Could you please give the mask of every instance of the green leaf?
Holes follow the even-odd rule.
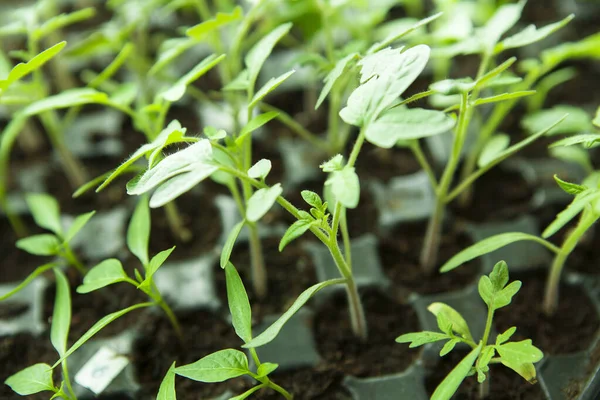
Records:
[[[237,335],[246,343],[252,340],[252,316],[251,309],[247,293],[242,281],[235,267],[229,261],[225,268],[227,295],[229,307],[232,318],[232,324]]]
[[[246,356],[243,352],[233,349],[225,349],[211,354],[191,364],[175,368],[175,374],[197,381],[209,383],[216,382],[221,382],[250,373],[248,366],[248,361]]]
[[[56,294],[52,319],[51,331],[50,335],[52,344],[61,357],[67,350],[67,343],[69,330],[71,322],[71,307],[70,286],[65,274],[57,268],[54,271],[56,279]]]
[[[583,143],[585,147],[592,147],[596,142],[600,142],[600,134],[583,134],[579,135],[576,135],[568,137],[553,143],[548,147],[552,148],[560,146],[570,146]]]
[[[490,280],[494,287],[495,291],[499,291],[503,289],[507,285],[509,281],[509,273],[507,264],[503,261],[498,261],[494,266],[489,276]]]
[[[545,26],[539,29],[535,25],[531,24],[521,31],[505,39],[495,47],[494,52],[497,54],[504,50],[514,48],[523,47],[541,40],[552,34],[560,29],[570,22],[574,17],[573,13],[562,20]]]
[[[137,204],[128,227],[127,234],[127,245],[129,249],[140,261],[145,267],[149,262],[148,248],[150,233],[150,211],[148,203],[148,198],[142,195]]]
[[[513,335],[516,331],[517,329],[516,327],[512,327],[508,329],[503,333],[498,335],[496,339],[496,346],[498,346],[508,341]]]
[[[262,363],[258,368],[257,372],[257,376],[260,378],[266,377],[267,376],[278,368],[279,365],[275,363],[271,363],[267,362],[266,363]]]
[[[452,323],[447,316],[443,313],[439,313],[435,315],[437,320],[438,328],[442,332],[449,336],[451,338],[453,334]]]
[[[553,177],[561,189],[562,189],[567,193],[573,195],[577,195],[588,189],[584,186],[568,182],[562,180],[555,174]]]
[[[523,8],[526,4],[526,0],[522,0],[515,4],[506,4],[499,7],[494,14],[488,21],[482,29],[480,29],[477,35],[484,45],[486,51],[491,52],[502,36],[504,34],[514,26],[520,18]]]
[[[342,154],[338,154],[334,156],[329,160],[321,164],[320,167],[324,172],[332,172],[342,170],[344,166],[344,160]]]
[[[198,45],[198,40],[188,37],[183,38],[173,38],[164,40],[160,45],[156,59],[156,61],[148,72],[148,75],[156,75],[168,65],[188,50],[197,45]]]
[[[82,284],[77,288],[77,292],[82,294],[91,292],[106,286],[125,281],[129,278],[126,274],[120,261],[116,259],[109,259],[103,261],[91,269],[85,276]]]
[[[456,268],[461,265],[482,255],[487,254],[512,243],[524,240],[529,240],[537,242],[548,247],[546,242],[542,239],[536,236],[518,232],[510,232],[492,236],[481,241],[463,250],[454,256],[443,265],[440,269],[441,272],[447,272]]]
[[[383,113],[378,119],[368,125],[365,132],[365,138],[370,142],[380,147],[387,148],[392,148],[399,140],[407,140],[418,139],[432,136],[447,132],[455,126],[455,119],[441,111],[431,110],[416,108],[411,109],[404,107],[397,107]]]
[[[301,190],[301,195],[305,202],[311,206],[315,208],[319,209],[322,207],[323,203],[320,197],[317,193],[307,190]]]
[[[351,62],[359,57],[359,53],[352,53],[337,61],[334,67],[328,74],[324,79],[325,84],[320,94],[315,106],[315,110],[319,108],[337,81],[342,75]]]
[[[481,168],[488,164],[492,160],[499,154],[507,148],[509,147],[510,141],[510,137],[505,134],[496,134],[491,137],[486,143],[483,148],[478,159],[477,166]]]
[[[32,281],[38,276],[51,269],[55,268],[60,265],[56,263],[49,263],[36,268],[33,272],[24,279],[20,284],[10,291],[1,296],[0,297],[0,301],[6,300],[24,288]]]
[[[295,222],[287,229],[282,238],[279,244],[279,250],[280,252],[291,242],[301,236],[313,226],[319,225],[321,221],[315,220],[307,220],[303,219]]]
[[[67,351],[51,368],[54,368],[61,364],[66,359],[96,334],[109,324],[124,315],[139,308],[150,307],[154,306],[154,302],[146,302],[137,304],[116,312],[107,315],[94,324],[84,335],[73,344]]]
[[[342,278],[338,278],[318,283],[310,287],[301,293],[291,307],[276,320],[271,326],[266,329],[259,335],[249,342],[243,345],[244,348],[254,348],[262,346],[272,341],[277,335],[287,321],[318,291],[326,287],[338,284],[346,283],[346,280]]]
[[[278,197],[282,194],[283,190],[279,183],[271,187],[257,190],[250,198],[247,203],[246,218],[249,222],[256,222],[266,214],[276,202]]]
[[[522,121],[522,126],[530,133],[538,131],[549,125],[553,121],[568,113],[568,115],[562,123],[548,132],[549,135],[570,134],[575,134],[589,131],[593,128],[590,117],[585,111],[577,107],[564,105],[560,105],[549,109],[540,111],[526,116]]]
[[[502,364],[515,371],[525,379],[531,383],[535,383],[536,379],[536,371],[533,363],[539,362],[543,357],[543,353],[539,349],[532,345],[532,341],[528,339],[518,342],[511,342],[496,346],[496,349],[500,355]]]
[[[511,57],[496,67],[486,73],[475,82],[475,87],[479,88],[492,87],[494,86],[494,81],[496,81],[500,78],[502,78],[500,75],[504,72],[517,61],[517,57]],[[518,82],[522,80],[521,78],[518,78]]]
[[[444,13],[440,12],[438,13],[426,18],[419,21],[411,27],[407,28],[403,25],[400,30],[391,32],[383,41],[374,44],[367,52],[367,54],[372,54],[388,46],[404,37],[413,32],[435,20],[440,17]]]
[[[443,347],[440,351],[439,355],[442,357],[446,355],[451,351],[453,350],[456,345],[456,344],[460,343],[460,339],[458,339],[454,338],[446,342]]]
[[[41,256],[48,256],[57,255],[60,249],[60,243],[57,237],[52,234],[41,234],[35,235],[26,238],[20,239],[16,242],[16,247],[31,254]]]
[[[229,261],[233,247],[246,221],[242,220],[233,227],[226,240],[221,252],[220,261],[220,265],[223,270],[229,262]]]
[[[11,84],[17,81],[43,66],[46,62],[55,57],[67,44],[66,40],[59,43],[45,50],[32,58],[29,62],[17,64],[16,66],[11,69],[6,79],[0,80],[0,92],[7,89]]]
[[[525,91],[520,91],[509,93],[505,93],[489,97],[481,98],[475,100],[473,104],[476,106],[510,100],[519,98],[529,96],[536,94],[536,90],[529,90]]]
[[[278,116],[280,114],[277,112],[272,111],[265,113],[261,114],[255,117],[246,124],[242,129],[236,141],[239,144],[248,135],[257,129],[261,127],[270,121]]]
[[[479,383],[483,383],[486,378],[486,374],[489,370],[489,363],[495,354],[495,350],[494,346],[485,346],[481,354],[476,363],[477,379]]]
[[[577,146],[567,146],[565,147],[557,147],[549,148],[549,153],[551,157],[570,163],[576,164],[582,167],[585,172],[591,173],[594,169],[590,155],[590,153],[585,149],[581,147]]]
[[[252,394],[257,391],[265,387],[265,385],[263,384],[262,384],[254,386],[245,392],[239,395],[229,398],[229,400],[243,400],[247,398]]]
[[[249,74],[247,69],[244,69],[230,82],[225,86],[224,85],[223,90],[228,91],[244,91],[248,90],[250,84],[249,79]]]
[[[495,310],[506,306],[510,304],[513,296],[519,291],[522,284],[520,281],[515,281],[510,284],[501,290],[497,290],[490,278],[486,276],[482,276],[479,282],[478,289],[480,296],[489,307]]]
[[[286,23],[279,26],[266,35],[258,42],[254,46],[247,54],[244,60],[248,73],[248,80],[251,85],[255,83],[259,73],[264,63],[271,53],[273,49],[279,40],[288,33],[292,26],[292,23]]]
[[[600,107],[599,107],[596,112],[596,114],[592,122],[596,127],[600,128]]]
[[[470,78],[464,78],[460,79],[447,79],[436,82],[430,85],[429,88],[434,91],[441,94],[448,96],[453,95],[457,95],[470,92],[472,90],[477,86],[477,82],[474,81]]]
[[[225,54],[218,55],[212,54],[203,60],[174,84],[166,90],[159,93],[159,97],[161,97],[167,101],[172,102],[176,102],[182,98],[188,86],[218,64],[225,58]]]
[[[30,395],[45,391],[55,391],[52,378],[52,369],[48,364],[39,363],[32,366],[28,367],[9,377],[5,382],[13,391],[22,396]]]
[[[330,186],[336,201],[340,202],[345,208],[356,208],[359,202],[360,194],[360,185],[358,176],[353,167],[346,167],[341,170],[332,172],[325,184],[326,186]]]
[[[395,341],[398,343],[410,343],[409,347],[412,348],[421,346],[428,343],[432,343],[437,341],[450,339],[447,334],[443,333],[428,331],[424,331],[422,332],[417,332],[404,334],[396,338]]]
[[[157,395],[157,400],[176,400],[175,379],[175,367],[176,363],[174,361],[167,373],[163,379],[159,388],[159,391]]]
[[[38,41],[51,34],[52,33],[65,27],[91,18],[96,14],[95,8],[89,7],[69,13],[65,13],[57,15],[44,22],[39,28],[33,30],[32,39]]]
[[[271,161],[267,159],[261,159],[249,169],[247,173],[249,177],[256,179],[264,180],[269,173],[272,167]]]
[[[60,210],[59,205],[56,199],[49,195],[41,193],[37,194],[27,194],[25,198],[29,208],[37,225],[41,227],[49,230],[59,236],[62,236],[62,227],[60,219]]]
[[[575,196],[572,202],[567,207],[567,208],[558,214],[553,222],[543,231],[542,236],[544,238],[550,237],[564,226],[583,210],[585,206],[600,198],[600,190],[596,189],[588,189]]]
[[[64,242],[69,243],[94,215],[95,215],[96,211],[92,211],[87,213],[77,216],[67,231],[64,238]]]
[[[450,400],[462,382],[470,372],[472,367],[482,350],[482,345],[480,344],[477,348],[473,349],[446,377],[435,390],[430,400]]]
[[[137,287],[147,293],[151,293],[153,289],[153,276],[156,272],[164,263],[168,258],[175,248],[177,246],[173,246],[172,248],[162,251],[157,254],[152,258],[148,264],[146,269],[145,278]]]
[[[268,94],[279,86],[293,74],[296,70],[291,70],[275,78],[272,78],[263,85],[256,93],[253,97],[248,107],[251,108],[255,106]]]
[[[459,334],[464,338],[473,342],[473,338],[471,334],[467,323],[458,311],[447,305],[443,303],[439,302],[433,302],[426,308],[437,317],[440,314],[444,314],[447,320],[451,322],[453,331],[457,332]]]
[[[106,94],[90,88],[72,88],[64,91],[58,94],[44,98],[33,103],[26,107],[22,112],[24,116],[31,116],[52,110],[73,107],[96,103],[101,104],[105,104],[110,100]]]
[[[207,35],[213,33],[219,28],[234,21],[241,19],[243,15],[242,7],[236,6],[231,13],[218,12],[214,18],[204,21],[186,30],[186,35],[195,39],[198,40],[204,39]]]

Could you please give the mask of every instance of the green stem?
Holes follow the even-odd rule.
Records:
[[[348,160],[347,166],[352,167],[354,167],[363,144],[364,144],[365,138],[365,134],[366,128],[362,128],[357,139],[357,140],[354,145]]]
[[[289,392],[269,379],[267,382],[267,386],[281,394],[287,400],[291,400],[293,397]]]
[[[63,380],[65,383],[69,393],[68,397],[75,399],[77,399],[76,395],[72,387],[67,365],[67,360],[64,360],[62,364]]]
[[[171,231],[175,236],[184,242],[188,242],[192,238],[193,234],[190,230],[186,228],[178,208],[175,201],[171,201],[164,206],[168,224]]]
[[[184,337],[183,332],[176,316],[168,304],[159,295],[159,299],[157,305],[161,307],[167,316],[177,335],[181,343],[184,343]]]
[[[344,208],[342,211],[340,225],[344,247],[344,251],[346,262],[352,271],[352,261],[351,242],[348,229],[346,214],[347,210]]]
[[[69,264],[73,266],[80,272],[82,276],[85,276],[87,272],[87,268],[81,263],[74,253],[70,247],[70,246],[67,242],[64,247],[64,250],[63,255]]]
[[[559,288],[562,271],[567,258],[575,248],[578,242],[590,227],[593,224],[600,218],[600,215],[596,214],[590,210],[585,210],[577,226],[566,238],[559,252],[554,258],[546,285],[543,307],[544,313],[550,316],[554,314],[557,308],[559,295]]]
[[[412,141],[410,146],[411,150],[415,156],[420,165],[427,175],[433,190],[437,192],[438,185],[436,177],[434,171],[424,154],[418,140]]]

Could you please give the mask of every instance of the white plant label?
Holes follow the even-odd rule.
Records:
[[[101,347],[78,372],[75,377],[75,381],[80,385],[87,388],[96,394],[102,393],[108,386],[129,363],[128,358],[115,352],[115,351],[107,347]]]

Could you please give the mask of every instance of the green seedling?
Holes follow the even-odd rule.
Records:
[[[230,398],[230,400],[244,399],[262,389],[270,389],[280,393],[285,399],[292,399],[292,395],[269,378],[269,374],[276,370],[278,364],[266,362],[262,364],[255,349],[250,347],[249,352],[255,365],[255,372],[250,369],[247,354],[241,351],[234,349],[221,350],[208,355],[193,363],[177,367],[173,363],[162,382],[156,400],[176,400],[175,379],[176,375],[196,381],[207,383],[221,382],[241,376],[248,376],[256,380],[258,384],[245,392],[239,395]],[[252,322],[251,309],[246,290],[236,268],[229,262],[225,267],[228,302],[231,314],[233,327],[236,333],[246,345],[252,342]]]
[[[85,276],[82,283],[77,289],[77,293],[87,293],[121,282],[129,283],[145,293],[152,301],[151,305],[156,305],[164,311],[180,339],[183,340],[183,333],[174,313],[162,297],[154,281],[154,275],[167,259],[176,247],[163,251],[150,258],[148,252],[148,248],[150,233],[150,212],[147,197],[141,197],[131,219],[127,233],[127,245],[130,251],[138,258],[144,269],[144,275],[135,269],[135,279],[128,276],[119,260],[112,258],[103,261],[89,270]]]
[[[549,315],[554,314],[557,308],[559,297],[559,288],[562,272],[569,256],[592,226],[600,219],[600,171],[592,171],[588,177],[580,184],[563,181],[555,174],[554,178],[560,188],[574,197],[571,203],[561,212],[556,217],[544,231],[540,237],[533,235],[517,232],[512,232],[495,235],[479,242],[465,249],[453,257],[441,267],[441,272],[446,272],[458,267],[468,261],[515,242],[525,240],[537,242],[552,251],[555,255],[549,272],[543,305],[544,312]],[[568,147],[580,144],[589,147],[600,141],[600,134],[590,134],[571,136],[554,143],[551,147],[555,148]],[[573,229],[569,230],[561,246],[558,247],[546,240],[567,225],[577,216],[580,216]],[[588,158],[583,164],[591,164]],[[600,127],[600,123],[596,121],[596,125]]]
[[[536,371],[534,364],[542,360],[544,354],[533,345],[531,339],[515,342],[508,342],[518,328],[512,327],[496,337],[495,343],[489,343],[495,311],[509,305],[521,287],[521,281],[514,281],[509,284],[509,274],[507,265],[503,260],[495,265],[489,276],[481,276],[478,287],[479,295],[488,307],[488,312],[483,336],[479,342],[475,341],[465,320],[458,311],[443,303],[431,303],[427,309],[436,316],[440,332],[427,331],[404,334],[395,339],[399,343],[410,343],[410,347],[417,347],[425,344],[447,340],[439,354],[443,357],[454,349],[457,344],[462,343],[468,345],[471,349],[470,353],[454,368],[435,390],[431,398],[433,400],[450,400],[454,394],[467,376],[477,375],[477,379],[480,384],[480,398],[486,398],[489,394],[490,364],[502,364],[516,372],[530,383],[536,383]]]

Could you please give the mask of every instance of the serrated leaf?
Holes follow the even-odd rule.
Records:
[[[455,124],[455,119],[440,111],[417,108],[396,107],[383,113],[378,119],[368,125],[365,132],[365,138],[370,142],[380,147],[387,148],[392,148],[399,140],[408,140],[424,138],[444,133],[453,128]]]
[[[280,252],[291,242],[301,236],[313,226],[317,225],[321,222],[317,220],[308,220],[302,219],[295,222],[287,229],[282,238],[279,244],[279,250]]]
[[[516,332],[517,328],[515,327],[511,327],[501,334],[498,335],[496,339],[496,344],[497,346],[502,344],[508,341],[513,335]]]
[[[50,336],[52,345],[57,351],[60,357],[67,351],[67,343],[70,325],[71,323],[71,307],[70,286],[65,274],[57,268],[54,271],[56,279],[56,294],[52,318],[52,322]]]
[[[175,379],[175,367],[176,363],[174,361],[163,379],[159,388],[159,392],[158,392],[156,400],[176,400]]]
[[[504,50],[514,48],[523,47],[541,40],[562,28],[574,18],[573,13],[562,20],[545,26],[539,29],[535,25],[531,24],[521,31],[505,39],[497,45],[493,52],[497,54]]]
[[[487,254],[512,243],[524,240],[531,240],[545,245],[545,241],[536,236],[518,232],[509,232],[506,233],[495,235],[480,241],[477,243],[463,250],[454,256],[443,265],[440,269],[441,272],[447,272],[454,269],[463,264],[482,255]]]
[[[600,190],[596,189],[588,189],[576,195],[572,202],[568,205],[566,209],[559,213],[549,226],[543,231],[542,236],[544,238],[550,237],[564,226],[583,210],[586,206],[600,198]]]
[[[510,137],[505,134],[496,134],[491,137],[486,143],[483,148],[478,159],[477,164],[480,169],[485,166],[499,154],[510,146]]]
[[[267,376],[278,368],[278,364],[266,362],[267,363],[262,363],[257,370],[257,375],[260,379]]]
[[[341,170],[332,172],[325,184],[326,187],[330,186],[333,195],[336,201],[340,202],[345,208],[356,208],[359,202],[360,196],[360,184],[358,176],[356,173],[354,168],[346,167]]]
[[[49,195],[41,193],[35,194],[27,194],[25,197],[28,206],[37,225],[41,227],[49,230],[59,236],[62,236],[62,227],[60,219],[60,210],[59,205],[56,199]]]
[[[593,128],[590,117],[585,111],[578,107],[563,105],[559,105],[549,109],[544,110],[525,116],[520,124],[530,133],[538,131],[549,125],[553,121],[566,114],[568,114],[565,120],[559,125],[548,132],[549,135],[570,134],[575,134],[589,131]]]
[[[256,179],[265,179],[269,173],[272,167],[271,161],[267,159],[261,159],[250,168],[247,173],[249,177]]]
[[[255,106],[268,94],[274,90],[289,78],[293,74],[295,73],[295,70],[291,70],[275,78],[272,78],[263,85],[256,93],[251,100],[249,106],[247,106],[251,108]]]
[[[234,10],[230,13],[217,12],[216,16],[213,18],[191,27],[186,31],[186,35],[200,41],[209,34],[216,31],[219,28],[229,23],[240,19],[243,15],[242,7],[238,6],[233,9]]]
[[[344,166],[344,159],[342,155],[338,154],[334,156],[329,160],[321,164],[320,167],[324,172],[332,172],[341,170]]]
[[[283,190],[279,183],[271,187],[257,190],[250,198],[247,203],[246,215],[246,219],[251,222],[256,222],[266,214],[276,202],[278,197],[282,194]]]
[[[396,338],[395,341],[398,343],[410,343],[409,347],[411,348],[418,347],[425,344],[449,339],[448,335],[443,333],[428,331],[424,331],[422,332],[417,332],[404,334]]]
[[[252,86],[255,83],[259,73],[264,63],[271,53],[273,49],[279,40],[288,33],[292,26],[292,23],[286,23],[279,26],[274,29],[253,46],[253,47],[247,54],[244,60],[248,73],[248,80]]]
[[[315,208],[320,209],[323,205],[322,201],[320,197],[317,193],[307,190],[301,190],[301,195],[304,201],[311,206]]]
[[[523,8],[526,4],[526,0],[522,0],[515,4],[505,4],[499,7],[494,14],[488,21],[483,28],[480,29],[477,36],[480,39],[487,51],[491,51],[502,36],[504,34],[514,26],[520,18]]]
[[[525,379],[531,383],[535,383],[536,379],[536,371],[533,364],[542,360],[544,354],[539,349],[532,345],[532,341],[529,339],[518,342],[509,342],[496,347],[496,349],[500,355],[502,364],[515,371]]]
[[[320,94],[315,106],[315,110],[319,108],[337,81],[348,67],[351,61],[359,57],[359,53],[352,53],[337,61],[334,67],[328,74],[324,79],[325,84]]]
[[[482,276],[479,282],[478,290],[481,297],[489,307],[495,310],[506,306],[510,304],[513,296],[519,291],[522,284],[520,281],[515,281],[510,284],[501,290],[497,290],[493,282],[486,276]]]
[[[472,103],[476,106],[487,104],[495,103],[503,101],[511,100],[536,94],[536,90],[527,90],[525,91],[520,91],[509,93],[505,93],[489,97],[481,98],[477,99]]]
[[[64,242],[69,243],[94,215],[95,215],[96,211],[92,211],[87,213],[77,216],[73,222],[68,229],[66,235],[65,233]]]
[[[555,174],[553,177],[561,189],[562,189],[567,193],[572,195],[576,195],[588,189],[584,186],[568,182],[562,180]]]
[[[447,316],[443,313],[439,313],[435,315],[436,317],[438,327],[442,332],[446,334],[450,337],[453,335],[452,323]]]
[[[228,263],[230,258],[233,247],[246,221],[242,220],[233,227],[228,236],[224,244],[221,252],[220,261],[220,265],[223,270]]]
[[[55,268],[59,266],[59,264],[53,263],[49,263],[36,268],[33,272],[26,277],[22,282],[10,291],[0,296],[0,301],[6,300],[27,286],[32,281],[38,276],[51,269]]]
[[[95,103],[102,104],[107,103],[109,99],[106,94],[90,88],[76,88],[66,90],[58,94],[44,98],[33,103],[24,108],[22,112],[23,116],[31,116],[52,110],[72,107]]]
[[[583,143],[585,147],[590,147],[597,142],[600,142],[600,134],[584,134],[580,135],[576,135],[568,137],[553,143],[548,147],[552,148],[560,146],[571,146],[577,144],[581,144]]]
[[[88,293],[106,286],[124,281],[128,279],[126,274],[120,261],[116,259],[109,259],[103,261],[91,269],[85,276],[82,284],[77,289],[77,293]]]
[[[220,382],[250,373],[248,366],[248,361],[246,356],[243,352],[233,349],[225,349],[211,354],[191,364],[182,366],[175,368],[175,374],[197,381],[209,383],[214,382]]]
[[[158,96],[170,102],[175,102],[181,99],[185,93],[187,86],[199,78],[219,63],[225,58],[225,54],[218,55],[212,54],[204,59],[191,70],[183,76],[174,84],[166,90],[161,92]]]
[[[16,247],[31,254],[41,256],[48,256],[57,255],[60,249],[60,243],[57,237],[52,234],[41,234],[35,235],[26,238],[20,239],[16,242]]]
[[[427,309],[436,316],[440,314],[444,314],[447,320],[451,322],[453,331],[461,335],[465,339],[473,341],[473,338],[471,334],[467,323],[457,310],[451,307],[446,304],[438,302],[434,302],[429,305]]]
[[[239,144],[248,135],[254,131],[258,129],[270,121],[278,116],[280,114],[277,112],[272,111],[265,113],[261,114],[255,117],[246,124],[242,129],[236,141]]]
[[[227,295],[229,307],[232,318],[232,324],[237,335],[246,343],[252,340],[252,313],[247,293],[242,281],[235,267],[229,261],[225,267]]]
[[[482,349],[481,343],[477,348],[474,349],[466,356],[459,363],[446,377],[435,390],[430,400],[450,400],[462,382],[470,372],[471,368],[478,357]]]
[[[345,283],[345,279],[339,278],[341,279],[333,279],[318,283],[310,287],[301,293],[289,309],[284,313],[270,326],[249,342],[242,346],[245,348],[254,348],[262,346],[272,341],[277,335],[287,321],[316,293],[323,288],[334,285]]]
[[[38,54],[26,63],[22,63],[18,64],[11,69],[6,79],[0,80],[0,92],[7,89],[11,84],[17,81],[43,66],[47,62],[61,52],[68,42],[62,41]]]
[[[45,391],[54,391],[54,387],[52,377],[52,368],[48,365],[43,363],[39,363],[32,366],[28,367],[9,377],[5,382],[13,391],[22,396],[30,395]]]
[[[145,267],[149,262],[148,248],[150,233],[150,211],[148,203],[148,198],[145,196],[141,196],[137,204],[128,227],[127,234],[127,245],[129,249],[140,261]]]
[[[147,265],[145,274],[145,278],[137,287],[147,293],[151,293],[153,286],[153,276],[156,272],[164,263],[170,255],[174,250],[176,246],[173,246],[172,248],[162,251],[157,254],[151,259]]]
[[[455,348],[454,347],[461,341],[458,339],[452,339],[448,341],[447,341],[442,348],[439,353],[440,357],[442,357],[446,355],[451,351]]]

